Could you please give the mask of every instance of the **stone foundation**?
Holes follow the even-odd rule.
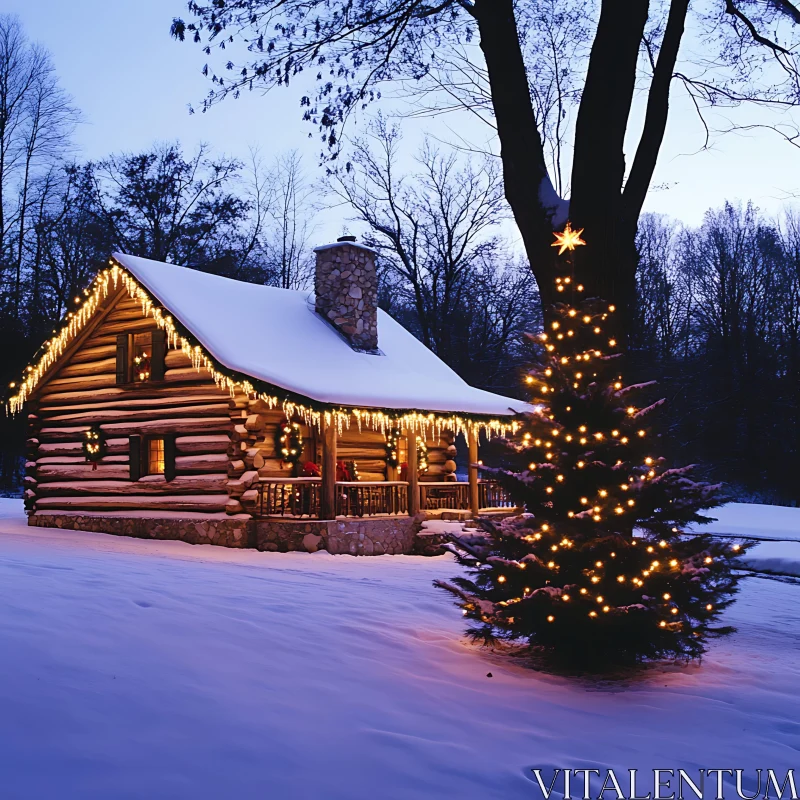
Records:
[[[365,555],[408,554],[419,552],[416,542],[421,523],[416,519],[407,517],[323,520],[250,519],[242,518],[156,518],[47,513],[38,512],[27,518],[30,526],[105,533],[145,539],[178,540],[194,544],[210,544],[236,548],[255,547],[260,550],[281,552],[326,550],[333,554]]]
[[[291,520],[255,520],[255,546],[260,550],[285,552],[290,551],[300,551],[313,552],[324,549],[333,554],[370,555],[397,554],[411,554],[414,550],[415,539],[421,522],[407,516],[390,518],[350,519],[297,521]]]
[[[38,512],[27,518],[30,526],[94,532],[148,539],[185,541],[191,544],[209,544],[237,548],[252,546],[252,521],[245,518],[210,518],[166,519],[154,518],[47,513]]]

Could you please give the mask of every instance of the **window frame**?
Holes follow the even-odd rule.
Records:
[[[166,456],[167,451],[166,438],[164,435],[151,435],[142,438],[142,452],[140,473],[141,477],[162,475],[166,478],[167,471]],[[151,471],[151,445],[157,442],[161,442],[161,471]]]
[[[172,482],[176,476],[176,461],[177,453],[174,433],[146,435],[135,434],[129,435],[129,454],[130,480],[136,482],[146,477],[163,475],[165,482]],[[163,456],[164,472],[149,472],[150,465],[150,443],[154,440],[163,440]]]
[[[160,384],[164,382],[166,366],[165,362],[167,347],[165,331],[159,328],[152,328],[147,330],[123,333],[117,335],[116,363],[116,384],[132,389]],[[135,380],[135,338],[144,334],[150,335],[150,360],[149,375],[147,379],[142,381]]]

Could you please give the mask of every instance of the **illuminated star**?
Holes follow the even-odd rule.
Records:
[[[556,240],[551,246],[560,248],[558,255],[562,255],[567,250],[573,251],[576,246],[587,244],[581,237],[584,229],[575,231],[571,228],[571,224],[568,222],[563,232],[554,232]]]

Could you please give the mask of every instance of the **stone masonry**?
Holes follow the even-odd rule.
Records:
[[[156,518],[109,516],[86,514],[70,514],[54,512],[38,512],[29,517],[28,522],[30,526],[94,532],[148,539],[185,541],[191,544],[209,544],[235,548],[244,548],[252,545],[252,522],[244,517],[223,519],[219,518]]]
[[[316,248],[315,297],[316,311],[326,317],[349,341],[355,349],[370,352],[376,351],[378,347],[377,316],[377,279],[374,250],[355,243],[354,237],[343,237],[336,243]]]
[[[419,546],[420,519],[406,517],[326,520],[248,519],[243,517],[213,518],[148,518],[50,512],[37,512],[29,517],[28,524],[37,527],[87,531],[147,539],[184,541],[193,544],[208,544],[236,548],[256,547],[260,550],[277,552],[326,550],[333,554],[368,555],[412,554],[431,555],[439,553],[427,541],[423,547]]]
[[[324,549],[333,554],[367,555],[408,554],[414,552],[416,536],[421,524],[419,520],[407,516],[388,519],[351,519],[294,521],[286,520],[256,520],[255,546],[260,550],[273,551],[300,551],[313,552]]]

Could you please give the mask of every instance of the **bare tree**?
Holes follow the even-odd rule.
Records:
[[[302,289],[308,286],[313,273],[313,266],[309,246],[315,227],[310,221],[313,217],[314,191],[303,170],[302,159],[297,151],[291,151],[276,158],[271,173],[273,196],[265,233],[265,258],[272,284],[287,289]]]
[[[458,371],[481,385],[514,384],[516,379],[508,374],[507,354],[521,338],[524,326],[531,319],[529,302],[535,290],[529,276],[522,276],[512,265],[508,249],[497,233],[505,212],[498,164],[490,158],[468,159],[444,152],[426,141],[415,159],[417,168],[409,175],[398,172],[399,131],[379,118],[367,136],[354,142],[350,168],[329,175],[333,192],[352,207],[358,221],[367,226],[366,241],[381,254],[385,298],[391,297],[390,309],[408,323],[424,343]],[[496,370],[507,369],[503,379]]]
[[[242,163],[226,157],[211,158],[208,145],[201,145],[192,156],[185,158],[178,144],[160,144],[145,153],[113,155],[98,163],[94,170],[96,203],[113,236],[116,246],[125,252],[156,259],[223,271],[231,266],[232,252],[239,247],[241,230],[251,210],[250,202],[232,191],[241,176]]]
[[[208,63],[204,69],[214,83],[203,108],[248,89],[291,84],[297,76],[308,71],[317,78],[317,92],[301,99],[306,119],[317,124],[334,157],[338,152],[341,130],[351,116],[392,86],[419,84],[433,98],[424,79],[444,65],[446,71],[461,58],[458,49],[476,40],[480,49],[503,168],[504,188],[545,303],[550,303],[553,269],[552,232],[570,218],[592,244],[578,253],[577,269],[582,281],[592,290],[621,306],[623,321],[630,322],[635,304],[636,238],[638,220],[658,160],[669,114],[670,89],[676,79],[698,105],[755,103],[776,108],[798,103],[798,74],[795,48],[800,11],[790,0],[672,0],[668,2],[599,0],[589,3],[567,0],[555,5],[566,12],[578,8],[593,30],[585,44],[585,64],[578,49],[566,73],[584,75],[572,94],[579,103],[571,138],[573,146],[569,203],[558,194],[545,147],[546,109],[554,109],[558,120],[565,110],[562,100],[551,103],[537,81],[537,58],[546,60],[556,78],[564,74],[546,54],[553,41],[553,29],[536,22],[541,3],[530,0],[357,0],[346,5],[325,0],[237,0],[209,4],[192,1],[188,6],[194,21],[173,20],[172,34],[182,40],[188,33],[211,56],[213,46],[224,51],[224,66],[217,72]],[[631,109],[637,91],[647,93],[644,123],[631,159],[624,153]],[[460,105],[452,92],[441,93],[444,106]],[[471,73],[464,84],[480,84],[480,73]],[[454,83],[445,75],[436,76],[444,88]]]
[[[78,114],[69,97],[59,86],[50,55],[45,49],[28,41],[17,18],[9,15],[0,15],[0,259],[11,265],[13,274],[10,290],[13,313],[18,317],[20,310],[22,277],[25,266],[25,243],[28,232],[28,213],[30,209],[32,183],[49,171],[68,154],[71,132],[78,120]]]

